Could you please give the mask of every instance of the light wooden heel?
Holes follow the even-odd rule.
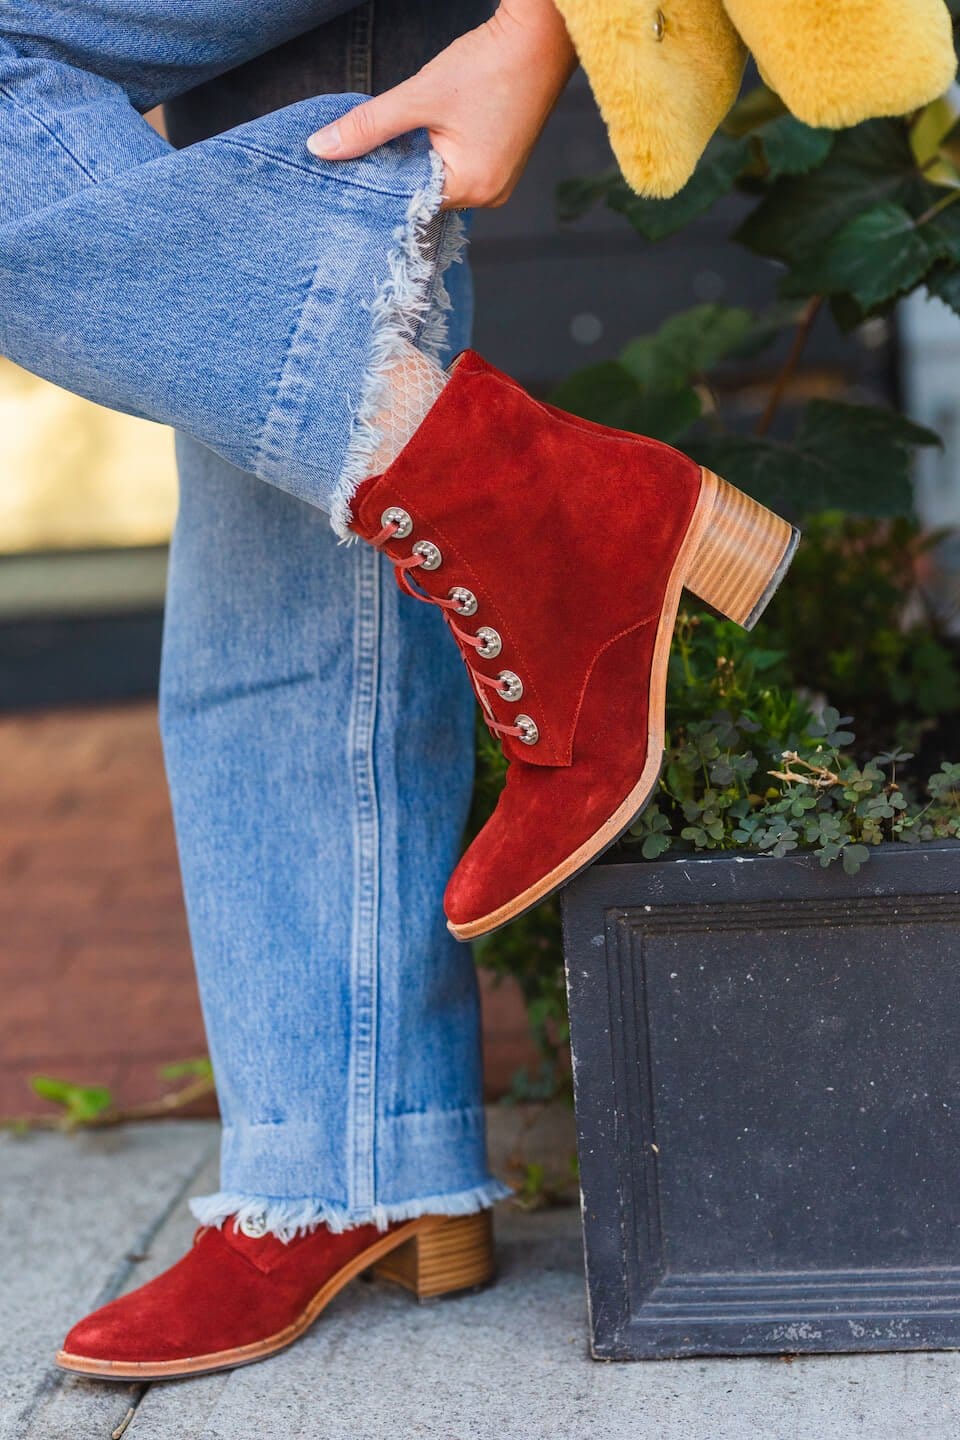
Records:
[[[396,1283],[411,1291],[422,1301],[486,1285],[494,1276],[493,1222],[491,1210],[484,1210],[472,1215],[443,1218],[436,1224],[415,1234],[410,1240],[389,1253],[372,1268],[375,1277]]]
[[[790,565],[800,536],[798,529],[705,468],[699,506],[709,506],[705,529],[683,583],[688,589],[714,608],[749,631],[756,624]]]

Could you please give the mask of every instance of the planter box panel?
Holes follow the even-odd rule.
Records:
[[[598,866],[567,892],[565,922],[589,1286],[595,1354],[609,1356],[896,1348],[960,1344],[960,1216],[956,1163],[960,1150],[960,845],[882,847],[857,878],[822,869],[811,856],[782,861],[741,857]]]

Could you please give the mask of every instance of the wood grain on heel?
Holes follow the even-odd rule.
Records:
[[[422,1300],[435,1298],[484,1285],[494,1277],[493,1225],[491,1210],[484,1210],[473,1215],[441,1218],[436,1225],[421,1231],[379,1261],[374,1268],[375,1276],[401,1285]]]
[[[706,469],[703,473],[704,500],[713,499],[709,522],[684,579],[685,587],[723,614],[748,630],[753,628],[789,567],[799,538],[798,529]]]

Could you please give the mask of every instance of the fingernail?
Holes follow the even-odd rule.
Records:
[[[333,124],[311,135],[307,142],[307,148],[313,154],[321,158],[328,158],[334,155],[340,150],[342,143],[339,125]]]

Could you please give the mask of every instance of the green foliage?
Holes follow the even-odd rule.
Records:
[[[68,1128],[88,1122],[100,1116],[110,1108],[113,1102],[112,1092],[104,1086],[85,1086],[48,1076],[38,1075],[31,1078],[30,1085],[35,1094],[61,1107],[64,1125]]]
[[[960,657],[948,616],[941,618],[926,597],[918,579],[931,553],[943,540],[943,532],[923,533],[915,522],[901,517],[879,523],[834,512],[808,518],[787,586],[775,597],[754,634],[757,641],[790,656],[785,682],[829,697],[836,706],[856,713],[858,734],[866,752],[898,745],[929,754],[929,764],[955,747],[956,716],[960,716]]]
[[[939,443],[936,436],[884,408],[814,399],[800,411],[791,436],[766,433],[821,302],[827,301],[842,329],[888,312],[899,296],[922,285],[960,311],[960,118],[960,110],[946,97],[909,120],[878,119],[838,133],[810,129],[786,114],[779,99],[761,85],[739,103],[701,161],[690,184],[673,200],[653,201],[634,196],[616,171],[560,187],[560,213],[572,219],[600,201],[621,214],[649,242],[669,236],[735,189],[755,201],[732,238],[780,266],[782,306],[756,317],[739,308],[701,306],[669,319],[660,331],[629,344],[618,359],[573,375],[557,392],[557,402],[579,414],[681,445],[751,495],[797,518],[831,507],[856,515],[885,517],[910,513],[910,470],[914,448]],[[730,424],[719,401],[725,364],[759,350],[796,325],[796,348],[758,433],[746,435],[736,413]]]
[[[817,399],[807,404],[791,440],[783,442],[758,436],[729,435],[690,441],[697,459],[779,513],[803,519],[826,509],[839,509],[851,515],[884,517],[909,513],[913,502],[910,478],[914,448],[940,444],[939,437],[888,408]]]
[[[658,240],[676,233],[742,182],[760,178],[772,182],[781,177],[804,174],[825,161],[834,145],[834,132],[809,128],[787,114],[778,98],[761,86],[736,106],[722,130],[713,138],[690,181],[679,194],[667,200],[651,200],[635,195],[615,168],[593,179],[566,181],[558,189],[559,216],[573,221],[599,201],[625,217],[641,235],[650,240]]]
[[[615,169],[593,179],[565,182],[558,192],[560,215],[571,221],[599,202],[619,213],[647,240],[660,240],[678,231],[736,188],[759,198],[735,236],[741,244],[784,265],[783,294],[793,296],[826,295],[843,300],[858,318],[885,311],[897,296],[929,279],[931,288],[941,287],[960,259],[960,221],[950,208],[960,193],[959,111],[949,98],[938,100],[910,120],[881,118],[838,133],[808,128],[785,113],[777,98],[761,86],[742,99],[705,153],[691,181],[677,197],[661,202],[635,196]]]
[[[855,735],[836,708],[825,706],[818,717],[796,686],[794,653],[806,619],[785,602],[782,615],[749,634],[730,622],[705,614],[684,613],[679,622],[669,670],[665,764],[654,799],[623,842],[623,853],[651,860],[670,854],[750,849],[780,857],[795,849],[813,850],[825,866],[836,861],[852,874],[866,861],[872,844],[960,835],[960,766],[945,765],[928,781],[928,795],[904,783],[903,769],[912,756],[891,742],[889,750],[862,759],[854,750]],[[558,907],[554,900],[477,945],[478,963],[520,983],[542,1059],[537,1074],[517,1076],[513,1095],[530,1100],[568,1092],[567,1029]],[[869,602],[860,621],[866,639],[876,631],[877,659],[865,666],[874,676],[879,712],[885,714],[884,686],[898,679],[919,704],[926,681],[913,670],[917,641],[895,627],[894,617],[921,541],[914,527],[896,521],[870,565],[859,569],[848,552],[848,573],[839,575],[826,604],[839,594],[851,601],[863,591]],[[875,539],[866,525],[829,517],[820,522],[804,552],[829,567],[837,551]],[[485,744],[475,825],[482,823],[498,792],[504,764],[498,748]],[[859,641],[860,629],[838,627],[834,652],[824,643],[821,606],[818,619],[809,619],[808,646],[822,648],[825,666],[842,670],[842,652]],[[938,652],[940,701],[960,709],[960,681],[957,663],[943,641]]]
[[[877,843],[960,835],[960,765],[943,764],[922,787],[905,767],[918,749],[915,776],[935,767],[954,744],[946,724],[960,713],[958,643],[924,600],[916,578],[926,551],[942,537],[923,537],[911,513],[911,470],[916,448],[939,444],[937,436],[885,407],[816,396],[782,414],[810,330],[826,308],[842,332],[891,312],[901,296],[922,287],[960,312],[960,111],[950,95],[906,119],[880,119],[838,133],[808,128],[788,115],[778,98],[761,85],[740,100],[679,196],[659,202],[634,195],[616,169],[560,187],[560,216],[571,222],[599,203],[622,215],[644,243],[659,243],[732,194],[740,196],[732,240],[777,267],[781,300],[762,312],[718,305],[695,306],[628,344],[617,357],[568,377],[551,398],[577,415],[675,443],[754,497],[803,523],[804,535],[788,585],[751,636],[709,615],[684,615],[669,667],[666,762],[655,795],[624,844],[639,859],[742,848],[778,857],[804,849],[855,874]],[[557,907],[553,903],[483,942],[479,962],[520,981],[543,1059],[541,1073],[517,1085],[534,1094],[566,1075],[561,1056],[566,1024]],[[765,411],[751,434],[731,381],[739,367],[773,347],[778,368]],[[483,735],[475,820],[480,825],[494,803],[502,780],[503,758]],[[842,712],[857,714],[858,743]]]
[[[163,1080],[175,1080],[183,1078],[188,1078],[214,1082],[213,1069],[211,1060],[206,1055],[182,1061],[165,1064],[159,1068],[158,1073]]]
[[[856,740],[848,719],[828,705],[817,714],[790,688],[782,688],[786,653],[754,648],[750,639],[726,622],[687,613],[680,616],[673,655],[664,765],[654,800],[630,831],[630,840],[648,860],[668,853],[752,849],[779,857],[799,848],[812,850],[824,866],[839,860],[848,874],[854,874],[869,857],[869,847],[887,841],[960,836],[960,766],[944,766],[928,783],[923,799],[903,784],[901,770],[913,755],[897,749],[858,761],[850,749]]]
[[[710,369],[756,340],[757,326],[747,310],[707,304],[685,311],[667,321],[657,333],[639,338],[626,347],[617,361],[606,362],[581,371],[555,390],[552,400],[563,408],[590,419],[671,442],[683,436],[702,414],[702,398],[696,386],[706,384]]]
[[[658,331],[629,343],[618,358],[578,372],[554,390],[552,402],[583,417],[681,445],[696,458],[757,499],[784,514],[801,518],[832,507],[854,515],[881,517],[909,513],[911,505],[910,471],[916,447],[940,445],[939,436],[888,408],[817,399],[806,406],[789,440],[725,431],[719,423],[716,369],[729,360],[759,353],[798,317],[794,309],[779,307],[757,317],[741,308],[713,304],[698,306],[670,318]],[[706,414],[709,427],[697,426]]]

